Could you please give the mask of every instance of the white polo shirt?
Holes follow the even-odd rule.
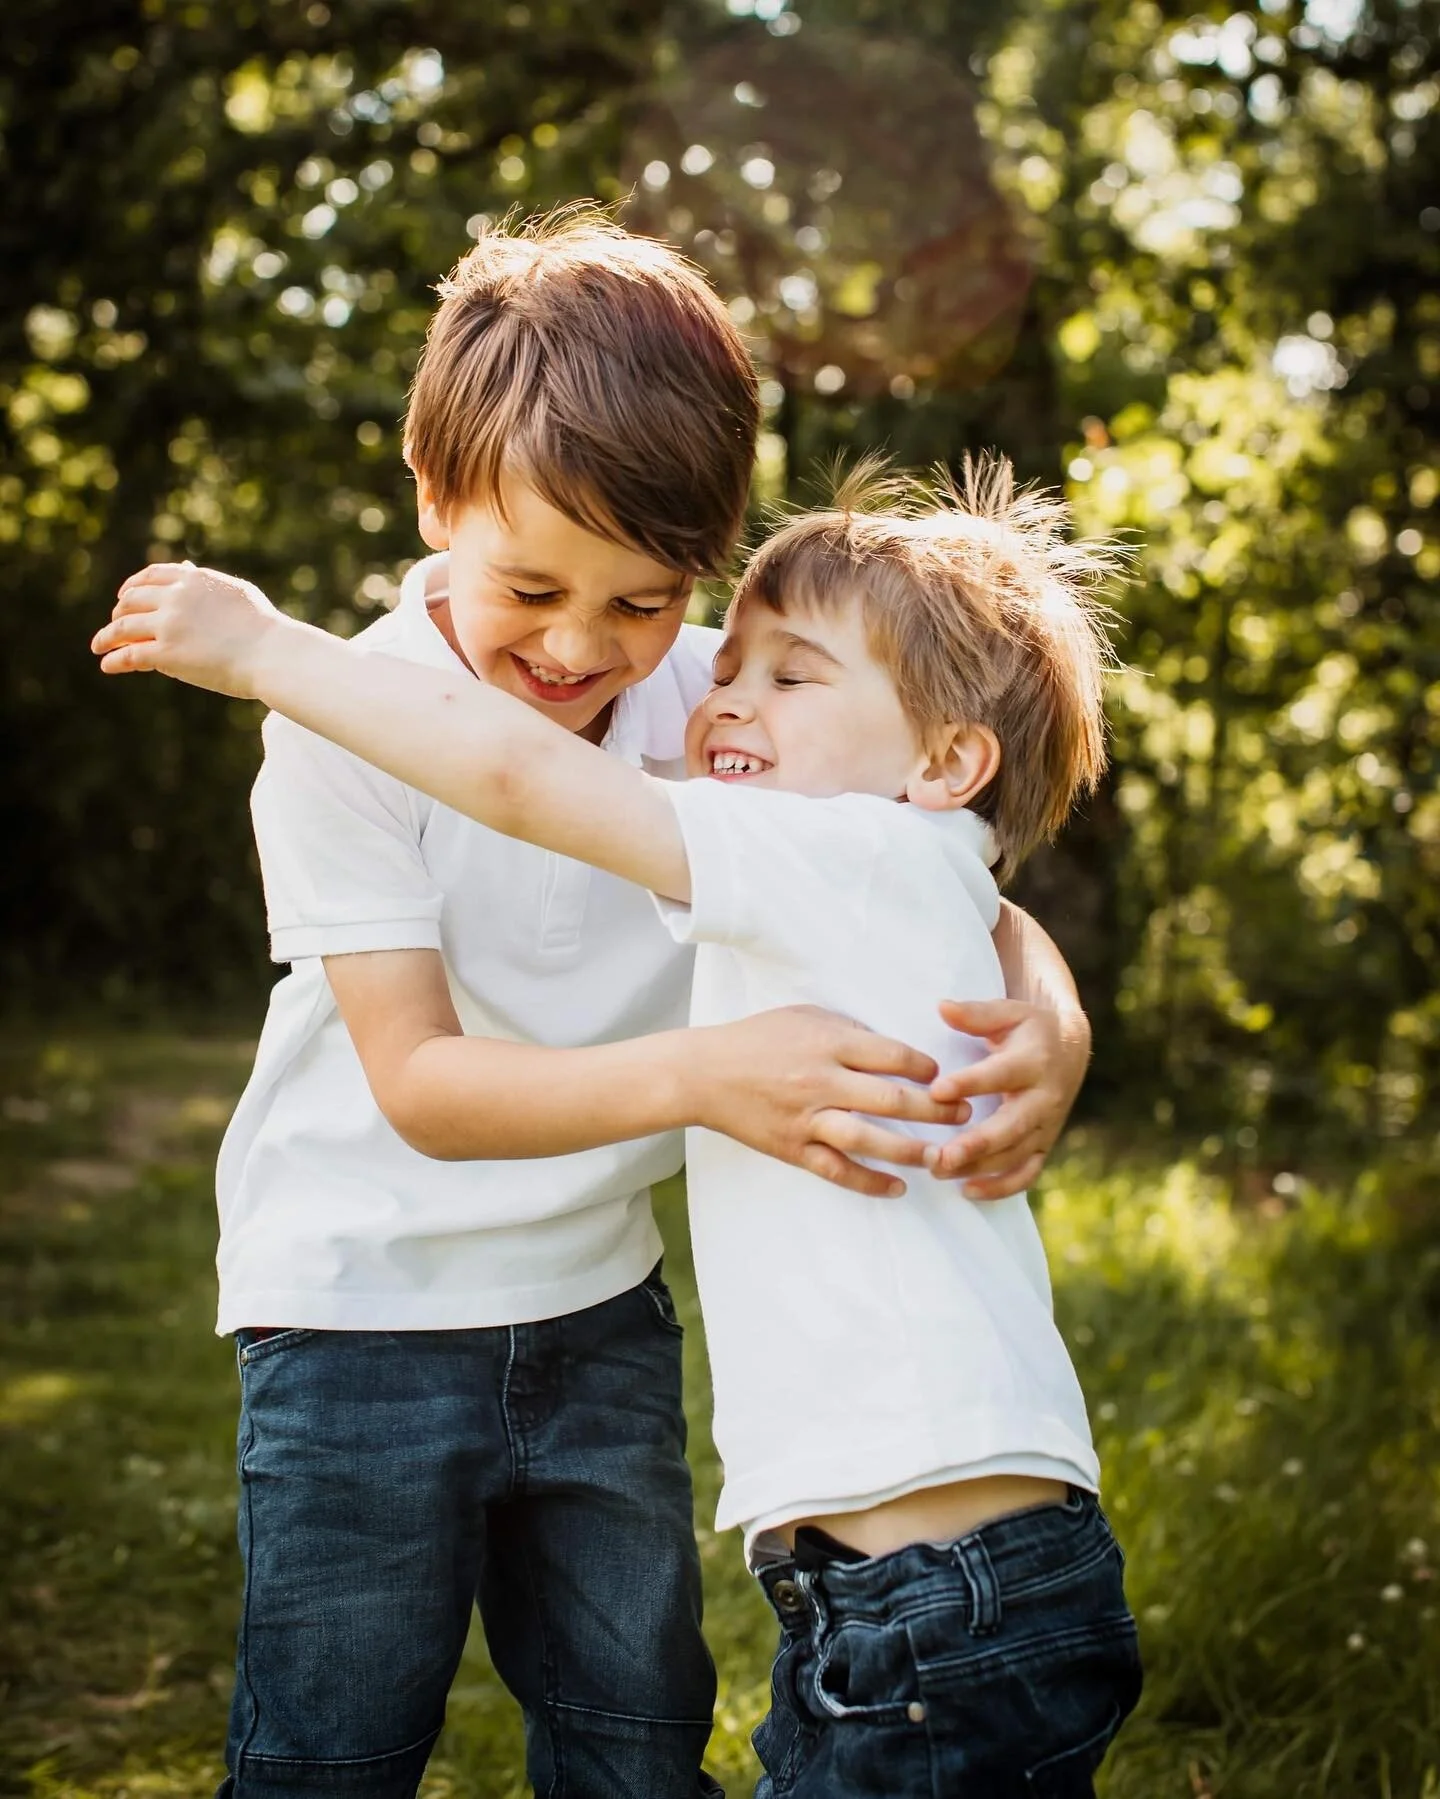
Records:
[[[920,1171],[906,1170],[907,1196],[880,1200],[845,1191],[706,1130],[687,1133],[687,1168],[693,1249],[715,1392],[714,1437],[725,1475],[716,1526],[745,1525],[748,1548],[761,1530],[807,1515],[854,1510],[967,1475],[1023,1472],[1097,1487],[1098,1471],[1081,1390],[1053,1319],[1044,1249],[1025,1196],[981,1204]],[[793,1002],[823,1005],[932,1054],[944,1069],[975,1061],[985,1046],[950,1032],[937,1013],[938,997],[1002,998],[1005,986],[992,938],[999,897],[987,865],[988,829],[972,812],[932,813],[911,805],[858,794],[824,800],[703,780],[667,786],[684,834],[694,888],[691,907],[656,902],[678,941],[697,945],[691,1022],[711,1025]]]
[[[252,799],[274,959],[293,966],[273,991],[253,1074],[227,1132],[218,1162],[220,1333],[251,1325],[400,1330],[491,1326],[554,1317],[610,1298],[641,1280],[661,1252],[647,1188],[681,1166],[679,1132],[548,1159],[456,1163],[429,1159],[406,1145],[377,1109],[319,958],[351,952],[423,949],[441,952],[465,1032],[544,1045],[579,1046],[631,1038],[686,1022],[692,955],[663,928],[645,891],[578,863],[492,832],[274,714],[264,725],[265,759]],[[708,689],[718,633],[687,625],[661,668],[619,697],[605,749],[659,776],[681,778],[685,721]],[[451,670],[464,668],[427,613],[445,591],[445,557],[430,557],[408,571],[396,609],[356,637],[357,647]]]

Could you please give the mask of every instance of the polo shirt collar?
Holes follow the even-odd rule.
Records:
[[[685,734],[689,713],[676,673],[667,657],[645,680],[622,691],[616,700],[604,744],[607,751],[636,767],[649,763],[672,763],[683,757]]]
[[[967,809],[936,811],[914,808],[945,834],[947,842],[966,855],[978,855],[987,867],[993,867],[999,858],[999,847],[990,825],[974,811]]]
[[[397,619],[400,637],[406,657],[419,663],[452,671],[459,670],[468,674],[470,670],[429,616],[429,597],[441,598],[448,590],[448,553],[439,551],[414,562],[402,578],[398,601],[392,615]]]

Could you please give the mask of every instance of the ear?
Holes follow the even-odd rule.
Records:
[[[422,540],[431,551],[441,551],[450,548],[450,533],[447,519],[437,507],[432,486],[428,480],[418,469],[414,469],[416,481],[418,527]],[[409,460],[407,446],[406,459]]]
[[[964,808],[994,780],[1001,763],[1000,747],[994,731],[984,725],[959,725],[946,727],[915,767],[907,783],[906,796],[910,802],[930,810],[942,811]]]

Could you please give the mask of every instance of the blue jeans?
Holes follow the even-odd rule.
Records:
[[[785,1560],[760,1571],[783,1632],[773,1674],[771,1710],[754,1736],[764,1768],[758,1799],[1091,1799],[1095,1771],[1116,1731],[1139,1697],[1141,1678],[1135,1628],[1122,1591],[1123,1557],[1094,1498],[1073,1489],[1067,1503],[1034,1508],[995,1521],[949,1545],[915,1545],[892,1555],[806,1571]]]
[[[239,1534],[246,1578],[225,1780],[216,1799],[295,1799],[315,1794],[413,1799],[438,1731],[477,1600],[495,1668],[524,1711],[529,1779],[542,1799],[694,1799],[720,1791],[699,1769],[711,1725],[715,1672],[701,1636],[701,1595],[682,1413],[680,1329],[659,1269],[642,1285],[607,1302],[554,1320],[506,1328],[421,1332],[240,1331]]]

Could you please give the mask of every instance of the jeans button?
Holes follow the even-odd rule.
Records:
[[[777,1609],[783,1613],[792,1615],[803,1609],[804,1605],[803,1595],[797,1583],[789,1579],[779,1579],[773,1588],[773,1598]]]

